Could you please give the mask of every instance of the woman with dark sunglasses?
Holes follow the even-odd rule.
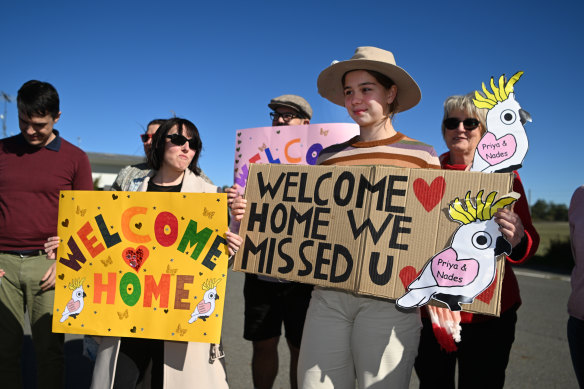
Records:
[[[458,360],[458,387],[463,388],[483,387],[488,388],[503,388],[509,356],[513,342],[517,317],[516,312],[521,303],[518,284],[511,265],[522,263],[535,254],[539,243],[539,236],[532,223],[527,201],[519,175],[515,170],[513,190],[521,195],[513,210],[502,209],[495,214],[495,220],[500,226],[501,231],[513,247],[512,254],[506,258],[501,300],[501,316],[497,317],[463,312],[458,315],[445,309],[428,306],[422,310],[423,327],[415,369],[420,381],[420,388],[455,388],[455,368]],[[442,168],[448,170],[469,170],[478,144],[486,129],[486,109],[478,109],[473,102],[473,95],[458,95],[447,98],[444,104],[444,116],[442,124],[442,134],[449,151],[439,157]],[[430,316],[445,317],[461,321],[461,340],[457,344],[450,338],[442,338],[438,330],[435,336]]]
[[[151,388],[176,387],[186,387],[196,382],[197,387],[220,388],[227,388],[226,376],[222,359],[217,360],[216,356],[222,353],[219,345],[190,342],[169,342],[161,340],[134,338],[103,337],[99,347],[92,382],[92,388],[135,388],[138,381],[150,382]],[[212,193],[221,192],[220,188],[205,181],[201,176],[198,161],[202,148],[202,143],[196,126],[186,119],[172,118],[164,122],[152,137],[152,144],[147,156],[147,162],[151,171],[145,176],[127,180],[121,190],[128,191]],[[229,254],[234,255],[243,240],[237,235],[226,231]],[[151,361],[151,377],[144,376]]]
[[[138,164],[126,166],[119,173],[111,187],[111,190],[120,191],[124,188],[129,188],[125,190],[133,190],[137,189],[137,186],[129,187],[133,181],[139,182],[150,173],[151,169],[146,161]],[[152,145],[152,138],[158,129],[167,119],[154,119],[148,123],[146,132],[140,135],[140,138],[143,143],[144,151],[145,155],[148,155]],[[205,174],[200,168],[199,171],[199,176],[210,184],[214,184]]]

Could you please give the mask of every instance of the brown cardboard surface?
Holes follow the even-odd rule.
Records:
[[[497,198],[512,191],[513,173],[490,173],[398,168],[383,166],[309,166],[266,164],[251,164],[246,191],[248,206],[240,227],[240,234],[245,240],[235,259],[234,270],[266,275],[277,278],[341,289],[360,294],[392,299],[399,298],[430,258],[449,245],[453,234],[460,225],[448,217],[448,206],[457,197],[462,199],[470,189],[472,198],[481,190],[486,194],[496,190]],[[497,260],[497,276],[492,286],[478,296],[473,303],[463,305],[464,311],[500,315],[500,296],[504,264],[503,257]],[[432,304],[442,305],[433,300]]]

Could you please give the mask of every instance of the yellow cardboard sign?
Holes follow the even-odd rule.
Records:
[[[146,338],[182,341],[220,343],[228,260],[225,232],[227,228],[227,198],[225,194],[63,191],[60,196],[58,230],[61,241],[57,255],[57,273],[53,320],[53,332]]]

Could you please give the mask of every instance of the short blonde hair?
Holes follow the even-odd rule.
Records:
[[[466,95],[454,95],[447,98],[444,103],[444,114],[441,128],[442,136],[444,137],[446,129],[443,121],[448,118],[450,113],[457,110],[465,112],[468,116],[479,120],[480,125],[481,137],[486,131],[486,116],[489,109],[480,108],[476,107],[473,100],[475,96],[473,92]]]

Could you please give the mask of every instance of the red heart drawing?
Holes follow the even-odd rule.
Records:
[[[148,250],[145,246],[139,245],[136,250],[130,247],[125,249],[122,254],[124,262],[134,270],[138,272],[147,259],[149,254]]]
[[[420,178],[416,179],[413,184],[413,188],[417,199],[423,206],[427,212],[430,212],[435,206],[439,204],[444,195],[446,183],[443,177],[436,177],[429,186],[424,179]]]
[[[488,304],[490,304],[491,301],[494,295],[494,293],[497,283],[497,278],[498,274],[496,273],[493,281],[489,287],[476,297],[479,300],[484,302]]]
[[[406,266],[400,270],[399,275],[400,278],[405,289],[407,290],[407,286],[411,284],[416,278],[419,274],[413,266]]]

